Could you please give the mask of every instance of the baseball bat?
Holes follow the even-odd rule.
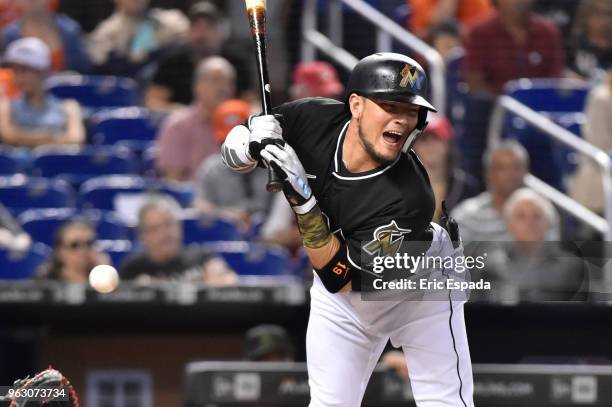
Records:
[[[271,92],[266,55],[266,32],[265,28],[266,16],[266,0],[245,0],[246,7],[252,36],[255,44],[259,83],[260,87],[262,106],[262,110],[265,115],[272,114]],[[268,165],[268,182],[265,188],[270,192],[277,192],[282,190],[282,182],[272,167]]]

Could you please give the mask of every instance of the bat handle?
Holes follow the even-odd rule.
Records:
[[[266,186],[266,190],[269,192],[280,192],[282,189],[283,183],[282,181],[276,172],[273,167],[269,166],[267,167],[268,173],[268,182]]]

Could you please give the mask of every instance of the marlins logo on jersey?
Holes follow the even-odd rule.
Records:
[[[386,225],[378,227],[373,234],[374,239],[365,245],[363,246],[363,250],[368,254],[372,256],[377,256],[381,257],[386,256],[394,256],[400,248],[405,236],[406,235],[412,232],[412,230],[399,228],[395,221],[393,221]]]

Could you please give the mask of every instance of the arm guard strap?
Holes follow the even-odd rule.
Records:
[[[330,261],[323,268],[315,269],[315,271],[321,280],[325,288],[332,293],[336,293],[342,289],[351,280],[353,273],[353,268],[348,259],[347,254],[347,248],[345,243],[342,243],[338,251]]]

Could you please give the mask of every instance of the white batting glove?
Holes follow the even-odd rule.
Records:
[[[260,153],[266,145],[282,142],[282,128],[277,116],[273,115],[265,115],[263,116],[251,116],[248,121],[248,125],[251,132],[248,154],[252,159],[261,163],[261,158]]]
[[[261,159],[260,152],[267,144],[282,141],[282,128],[280,123],[274,115],[265,115],[263,116],[251,116],[248,121],[248,128],[243,125],[235,126],[227,136],[221,150],[223,162],[230,168],[235,171],[243,173],[251,171],[257,166]]]
[[[315,206],[317,202],[309,185],[305,170],[293,148],[285,142],[284,145],[269,144],[261,152],[261,157],[271,166],[272,166],[283,182],[283,191],[293,210],[298,214],[304,214],[308,212]]]
[[[241,173],[245,173],[254,169],[258,164],[257,160],[252,159],[249,153],[250,132],[248,128],[242,125],[240,125],[233,128],[228,134],[221,148],[221,153],[222,159],[226,166],[235,171]]]
[[[275,115],[264,115],[262,116],[250,116],[248,122],[248,126],[251,133],[250,136],[250,142],[257,142],[261,143],[263,140],[270,139],[282,140],[282,128],[280,123]]]

